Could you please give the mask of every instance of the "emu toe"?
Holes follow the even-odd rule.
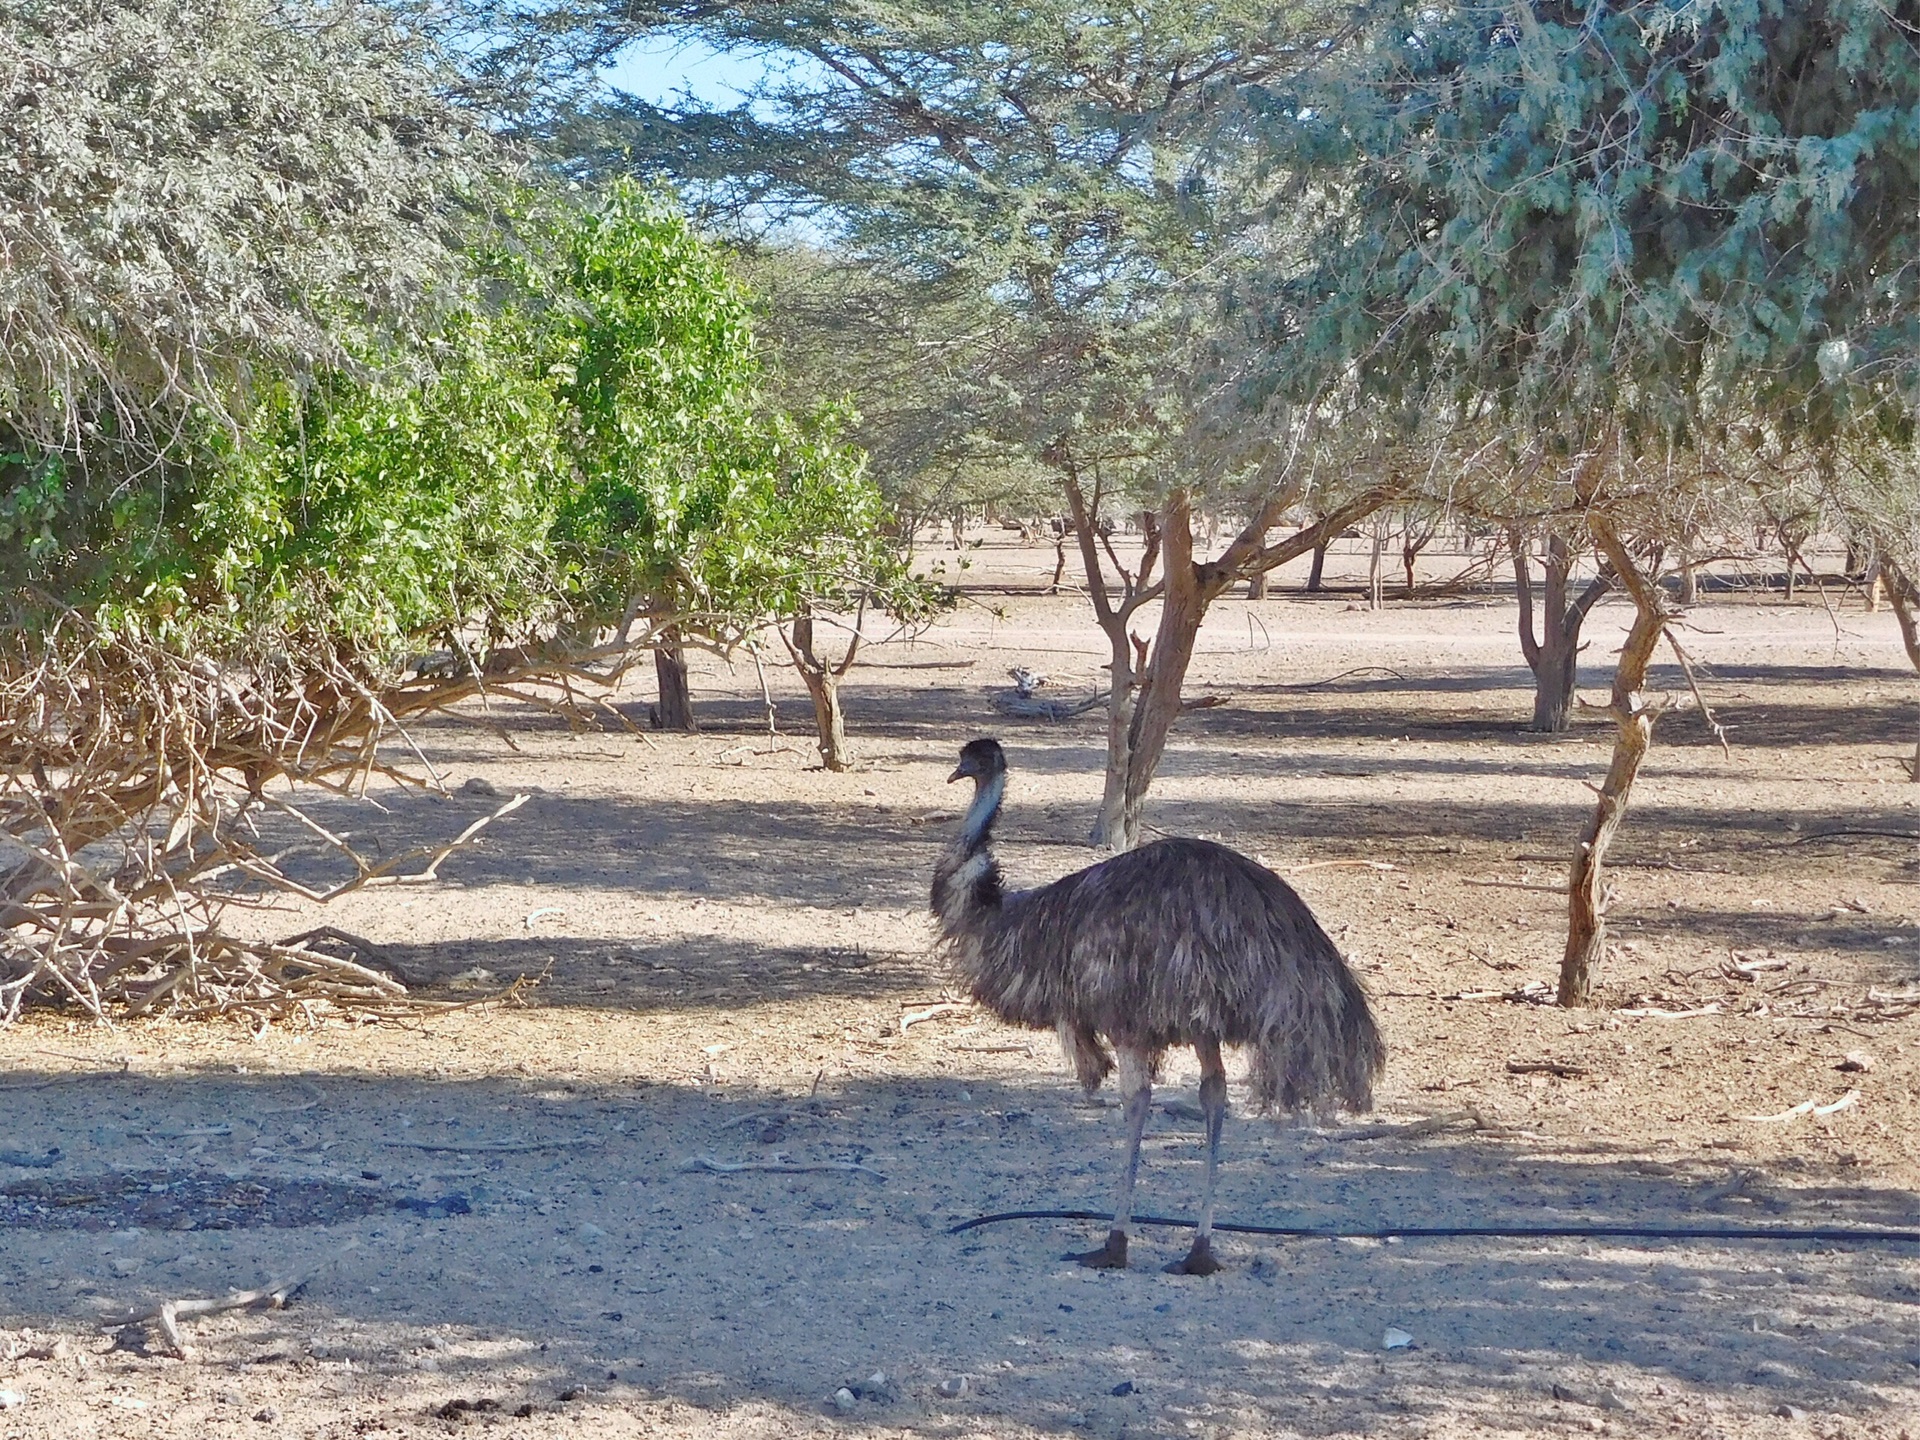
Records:
[[[1219,1272],[1225,1267],[1213,1256],[1209,1240],[1197,1238],[1187,1256],[1164,1267],[1166,1273],[1196,1276],[1208,1276]]]
[[[1127,1269],[1128,1241],[1126,1231],[1115,1229],[1110,1232],[1101,1248],[1082,1253],[1071,1253],[1061,1258],[1074,1261],[1087,1268],[1100,1269]]]

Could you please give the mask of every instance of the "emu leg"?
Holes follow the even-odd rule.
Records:
[[[1226,1110],[1227,1090],[1220,1045],[1217,1040],[1205,1039],[1196,1042],[1195,1048],[1201,1063],[1200,1099],[1205,1121],[1207,1146],[1202,1210],[1195,1238],[1187,1256],[1167,1266],[1166,1272],[1200,1276],[1211,1275],[1224,1268],[1211,1252],[1210,1237],[1213,1223],[1219,1147]]]
[[[1142,1053],[1123,1048],[1119,1053],[1120,1085],[1124,1100],[1128,1129],[1127,1154],[1119,1186],[1113,1224],[1104,1244],[1096,1250],[1064,1256],[1089,1268],[1126,1269],[1133,1194],[1144,1130],[1151,1104],[1152,1061]]]

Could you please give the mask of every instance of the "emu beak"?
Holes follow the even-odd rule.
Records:
[[[950,784],[965,778],[974,772],[969,771],[964,764],[955,769],[949,777],[947,783]]]

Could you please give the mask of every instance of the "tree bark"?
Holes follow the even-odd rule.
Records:
[[[1614,573],[1635,603],[1635,618],[1616,667],[1609,713],[1616,723],[1616,737],[1609,768],[1573,862],[1569,880],[1569,929],[1559,977],[1558,1003],[1565,1007],[1584,1006],[1590,999],[1594,972],[1604,955],[1606,937],[1602,877],[1604,856],[1626,813],[1631,788],[1651,744],[1655,723],[1664,705],[1643,695],[1647,669],[1654,650],[1673,616],[1655,582],[1638,568],[1608,517],[1596,507],[1588,511],[1589,530]]]
[[[1896,617],[1905,649],[1911,664],[1920,671],[1920,589],[1904,569],[1892,563],[1883,554],[1878,557],[1879,572]],[[1917,741],[1910,767],[1910,781],[1920,784],[1920,741]]]
[[[693,732],[698,729],[691,701],[686,657],[677,632],[670,630],[665,633],[664,641],[654,652],[659,697],[657,707],[657,722],[660,729]]]
[[[1096,582],[1098,559],[1085,518],[1086,508],[1073,488],[1069,488],[1096,608],[1109,639],[1112,657],[1107,768],[1102,803],[1092,837],[1093,843],[1124,851],[1140,843],[1145,799],[1173,726],[1182,711],[1182,689],[1200,627],[1212,602],[1240,576],[1270,571],[1315,547],[1389,501],[1387,490],[1369,492],[1274,545],[1265,545],[1265,536],[1295,497],[1286,493],[1271,498],[1215,561],[1195,560],[1189,496],[1179,490],[1170,494],[1149,534],[1148,557],[1140,576],[1128,578],[1129,591],[1120,606],[1112,605],[1103,581]],[[1163,603],[1152,643],[1128,634],[1126,622],[1136,607],[1156,597]],[[1144,583],[1154,560],[1160,561],[1162,578],[1158,584]]]
[[[858,621],[844,657],[831,664],[818,657],[815,641],[814,616],[810,610],[793,617],[790,635],[782,633],[794,665],[808,692],[815,712],[817,744],[824,769],[838,774],[850,769],[854,756],[845,730],[845,717],[838,686],[851,667],[860,642]]]
[[[1119,848],[1130,849],[1139,844],[1145,798],[1173,725],[1181,711],[1183,683],[1206,609],[1231,581],[1236,570],[1218,563],[1195,564],[1189,502],[1186,493],[1177,491],[1168,497],[1161,520],[1164,584],[1160,620],[1130,722],[1127,771],[1121,799]]]
[[[1269,571],[1260,571],[1248,579],[1247,584],[1246,597],[1251,600],[1263,600],[1268,598],[1269,586]]]
[[[1679,583],[1678,592],[1679,603],[1683,605],[1692,605],[1698,603],[1698,573],[1690,549],[1684,547],[1679,551],[1678,566]]]
[[[1382,577],[1382,566],[1387,537],[1384,523],[1375,521],[1368,580],[1368,609],[1373,612],[1382,609],[1384,603]]]
[[[1093,846],[1118,849],[1131,848],[1124,838],[1123,815],[1132,750],[1131,741],[1136,695],[1136,655],[1144,659],[1145,643],[1131,636],[1129,626],[1134,610],[1158,593],[1150,578],[1158,557],[1157,528],[1149,526],[1139,571],[1131,574],[1122,569],[1117,573],[1123,591],[1117,601],[1110,591],[1102,565],[1098,486],[1090,501],[1082,489],[1078,473],[1070,459],[1062,461],[1070,515],[1097,620],[1110,646],[1107,744],[1102,800],[1088,839]]]
[[[1535,681],[1534,712],[1528,729],[1535,733],[1563,734],[1569,727],[1576,684],[1581,631],[1590,609],[1613,585],[1605,569],[1578,596],[1569,601],[1569,580],[1574,554],[1562,536],[1550,536],[1544,566],[1542,622],[1536,638],[1533,610],[1533,587],[1525,540],[1516,532],[1510,537],[1515,573],[1521,647]]]
[[[1312,593],[1321,591],[1325,561],[1329,544],[1334,537],[1329,536],[1327,540],[1313,547],[1309,574],[1306,586],[1307,591]]]

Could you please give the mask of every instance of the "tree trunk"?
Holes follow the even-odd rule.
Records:
[[[1104,848],[1126,848],[1121,844],[1123,808],[1130,751],[1129,741],[1135,697],[1134,643],[1127,628],[1137,601],[1134,591],[1144,587],[1157,555],[1151,534],[1139,574],[1121,577],[1126,590],[1117,606],[1110,595],[1101,562],[1097,485],[1091,505],[1081,488],[1079,476],[1070,458],[1060,460],[1074,538],[1078,546],[1095,615],[1110,646],[1107,749],[1102,800],[1089,835],[1089,844]]]
[[[1139,682],[1125,738],[1125,782],[1118,813],[1117,848],[1129,849],[1140,843],[1145,800],[1172,729],[1183,709],[1182,692],[1201,626],[1210,605],[1248,564],[1267,570],[1298,556],[1326,535],[1334,534],[1383,505],[1389,497],[1379,491],[1346,505],[1274,547],[1259,549],[1260,542],[1281,507],[1273,507],[1271,519],[1248,526],[1217,561],[1195,561],[1188,496],[1174,491],[1163,508],[1158,534],[1164,575],[1160,619],[1151,647],[1140,646]]]
[[[1268,598],[1269,588],[1269,572],[1263,570],[1250,577],[1247,583],[1246,597],[1250,600],[1263,600]]]
[[[1679,553],[1678,569],[1679,579],[1678,600],[1683,605],[1693,605],[1699,602],[1697,570],[1689,550],[1683,548]]]
[[[849,770],[854,756],[847,738],[838,684],[852,666],[860,643],[860,624],[857,620],[845,654],[837,664],[820,659],[815,646],[814,615],[808,610],[792,618],[791,635],[782,634],[790,655],[812,701],[815,715],[817,743],[824,769],[838,774]],[[860,613],[863,620],[865,604],[863,599]]]
[[[1520,644],[1535,681],[1533,718],[1528,728],[1533,733],[1559,734],[1569,729],[1576,687],[1581,630],[1591,607],[1612,586],[1604,571],[1576,598],[1569,600],[1569,577],[1575,555],[1561,536],[1550,536],[1544,565],[1543,613],[1537,639],[1534,632],[1532,580],[1525,540],[1515,532],[1511,539],[1519,612]]]
[[[693,733],[697,728],[690,695],[687,661],[676,632],[668,631],[665,642],[654,651],[659,697],[657,708],[657,723],[659,728]]]
[[[1386,542],[1385,524],[1375,524],[1368,579],[1368,609],[1374,612],[1383,608],[1382,564]]]
[[[1313,547],[1309,574],[1306,586],[1307,591],[1311,593],[1321,591],[1323,579],[1324,565],[1330,540]]]
[[[1128,572],[1109,548],[1106,552],[1122,586],[1117,602],[1103,567],[1098,480],[1090,504],[1071,457],[1063,455],[1059,463],[1094,612],[1110,647],[1107,756],[1102,800],[1089,840],[1094,845],[1125,851],[1140,843],[1143,803],[1170,731],[1182,708],[1181,690],[1206,609],[1238,577],[1277,568],[1371,513],[1392,497],[1386,490],[1370,491],[1275,545],[1265,545],[1267,534],[1297,497],[1297,489],[1272,494],[1216,561],[1195,561],[1190,498],[1179,490],[1169,495],[1159,515],[1145,514],[1145,543],[1138,572]],[[1128,626],[1137,608],[1157,598],[1163,603],[1153,642],[1132,635]],[[1158,563],[1162,579],[1151,578]]]
[[[1569,729],[1577,683],[1578,635],[1569,636],[1562,627],[1549,623],[1545,628],[1539,663],[1535,670],[1535,689],[1533,715],[1528,728],[1531,733],[1562,734]]]
[[[852,756],[847,738],[837,679],[829,668],[823,667],[818,670],[800,666],[799,672],[813,702],[821,760],[825,770],[837,773],[844,772],[850,768]]]
[[[1589,511],[1589,529],[1614,572],[1635,602],[1635,618],[1616,667],[1609,712],[1616,723],[1616,738],[1610,765],[1574,860],[1569,880],[1569,927],[1559,978],[1558,1003],[1568,1007],[1585,1005],[1590,998],[1594,972],[1604,956],[1606,934],[1602,882],[1603,859],[1614,835],[1625,816],[1631,788],[1648,751],[1661,704],[1642,695],[1650,659],[1672,616],[1653,580],[1638,569],[1609,519],[1597,509]]]
[[[1233,572],[1216,565],[1195,565],[1188,499],[1184,492],[1173,492],[1165,505],[1161,526],[1165,584],[1160,619],[1130,724],[1126,779],[1120,811],[1121,831],[1119,849],[1132,849],[1140,842],[1144,801],[1172,727],[1181,712],[1184,677],[1189,668],[1199,627],[1212,600],[1231,582]]]
[[[1920,591],[1906,572],[1880,555],[1878,559],[1878,568],[1897,621],[1910,663],[1920,671]],[[1910,764],[1910,781],[1920,784],[1920,741],[1917,741],[1913,758]]]

